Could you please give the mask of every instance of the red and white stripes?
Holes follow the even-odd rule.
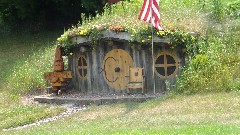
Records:
[[[160,23],[159,5],[159,0],[144,0],[144,1],[141,12],[140,11],[139,19],[142,20],[143,20],[150,23],[158,30],[163,30],[163,29]]]

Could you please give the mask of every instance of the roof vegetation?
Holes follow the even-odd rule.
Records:
[[[77,36],[84,36],[91,41],[98,40],[102,31],[107,30],[112,30],[118,32],[128,32],[131,36],[131,41],[133,42],[137,41],[150,43],[151,39],[152,31],[151,24],[138,20],[138,16],[141,10],[143,0],[131,0],[129,1],[124,1],[124,5],[120,2],[116,4],[112,5],[111,11],[108,5],[105,6],[105,11],[103,14],[99,14],[95,17],[90,19],[85,19],[82,24],[79,24],[69,29],[62,35],[57,39],[58,43],[64,47],[74,45],[74,43],[70,42],[70,39]],[[184,47],[189,44],[193,44],[196,40],[195,37],[188,33],[190,32],[199,33],[199,34],[204,33],[204,23],[206,22],[202,13],[198,12],[198,13],[194,12],[200,6],[199,2],[195,2],[187,0],[183,0],[186,2],[170,1],[160,1],[160,12],[162,24],[165,30],[163,31],[158,31],[155,29],[153,29],[154,35],[163,38],[169,38],[170,40],[169,45],[175,46],[179,46],[179,45]]]

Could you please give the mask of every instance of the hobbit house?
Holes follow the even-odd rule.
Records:
[[[185,65],[186,53],[186,46],[193,46],[196,40],[193,35],[178,29],[172,29],[172,25],[165,23],[166,27],[170,27],[161,31],[154,29],[151,24],[137,19],[140,12],[143,1],[139,0],[135,1],[124,1],[124,5],[129,8],[125,10],[120,3],[115,4],[111,14],[106,7],[104,14],[98,15],[90,21],[83,21],[81,24],[74,26],[66,31],[57,39],[58,43],[64,51],[64,55],[68,56],[68,68],[71,72],[71,85],[73,90],[77,91],[83,95],[105,95],[140,94],[160,94],[164,93],[175,86],[177,78],[180,74],[182,69]]]
[[[92,41],[83,36],[77,36],[72,38],[71,41],[74,45],[69,48],[72,54],[69,58],[69,69],[72,70],[72,83],[75,90],[85,94],[99,94],[103,95],[116,94],[122,94],[126,93],[137,94],[141,93],[148,94],[163,93],[175,85],[176,79],[185,63],[185,53],[184,48],[178,47],[173,48],[173,46],[169,45],[169,39],[163,38],[153,37],[153,46],[142,42],[131,42],[131,37],[129,33],[125,32],[118,32],[110,30],[103,30],[100,35],[101,35],[95,43],[96,43],[93,48]]]

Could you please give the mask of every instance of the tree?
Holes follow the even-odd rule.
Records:
[[[2,24],[10,26],[11,28],[15,28],[20,26],[24,26],[33,30],[41,27],[54,28],[58,27],[67,26],[81,22],[81,14],[85,14],[87,17],[91,16],[95,16],[97,12],[103,12],[103,6],[100,0],[95,0],[0,0],[0,19]]]

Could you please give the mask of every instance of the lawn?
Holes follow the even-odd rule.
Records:
[[[200,94],[188,96],[179,95],[173,96],[165,96],[142,103],[128,103],[108,105],[98,106],[89,106],[88,109],[70,116],[49,123],[34,127],[25,128],[25,129],[2,132],[4,134],[240,134],[240,92],[235,92],[225,93],[214,93]]]

